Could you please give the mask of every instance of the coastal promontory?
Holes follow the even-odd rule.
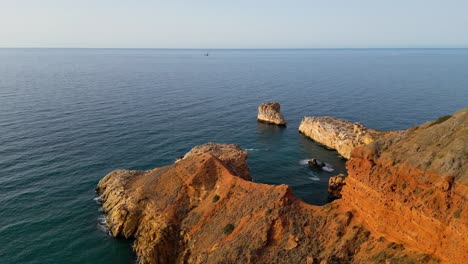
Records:
[[[261,184],[249,181],[245,153],[239,146],[213,143],[196,147],[175,163],[147,171],[117,170],[106,175],[99,183],[97,188],[112,236],[134,239],[134,250],[140,263],[440,263],[463,263],[468,257],[468,215],[466,207],[468,188],[468,164],[465,156],[468,151],[468,108],[454,114],[404,131],[396,132],[354,149],[347,164],[348,176],[341,192],[342,198],[323,206],[310,205],[296,198],[289,186]]]
[[[104,210],[107,215],[107,225],[112,236],[135,239],[133,247],[140,263],[319,263],[324,260],[328,263],[344,263],[384,259],[385,254],[392,254],[399,260],[433,259],[422,252],[408,250],[400,246],[393,247],[393,241],[373,235],[360,218],[346,204],[334,203],[321,207],[307,204],[294,197],[291,188],[285,185],[278,186],[256,183],[243,179],[234,171],[241,171],[245,166],[235,166],[242,158],[233,163],[231,158],[237,156],[239,146],[212,143],[197,147],[176,163],[147,171],[117,170],[106,175],[99,183],[97,188]],[[211,151],[214,147],[220,151]]]
[[[283,115],[281,114],[280,109],[280,104],[276,102],[265,102],[267,103],[263,103],[258,107],[258,111],[257,120],[261,122],[273,124],[281,126],[286,126],[287,123]]]

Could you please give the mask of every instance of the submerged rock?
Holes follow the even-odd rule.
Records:
[[[276,102],[266,102],[268,103],[263,103],[258,107],[258,111],[257,120],[262,122],[279,125],[282,126],[286,126],[286,121],[283,116],[280,112],[280,104]]]
[[[359,123],[354,123],[344,120],[332,117],[304,117],[299,127],[299,132],[319,143],[336,150],[342,156],[347,159],[351,157],[351,152],[355,147],[368,144],[385,135],[385,132],[375,130],[367,128]]]
[[[314,158],[311,159],[309,159],[308,162],[307,162],[310,167],[314,168],[321,169],[327,165],[323,162]]]

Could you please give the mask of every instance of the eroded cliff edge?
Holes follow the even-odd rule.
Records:
[[[342,156],[348,160],[351,156],[351,152],[355,147],[368,144],[382,137],[387,133],[384,132],[368,128],[359,123],[355,123],[332,117],[304,117],[299,127],[299,132],[319,143],[324,145],[329,148],[335,149]]]
[[[346,165],[349,175],[342,191],[343,203],[352,206],[374,233],[381,233],[393,240],[403,243],[409,247],[428,252],[448,263],[465,263],[468,257],[468,215],[466,206],[468,195],[468,107],[450,116],[444,117],[376,141],[366,146],[362,146],[355,149]]]

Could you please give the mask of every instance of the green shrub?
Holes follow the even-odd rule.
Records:
[[[428,127],[430,127],[434,125],[440,124],[444,122],[452,117],[452,115],[445,115],[447,116],[443,116],[432,122]]]
[[[461,208],[457,209],[453,214],[454,218],[459,219],[461,215],[461,210],[462,212]]]
[[[367,230],[363,232],[364,235],[367,239],[370,235],[370,231]]]
[[[232,233],[234,229],[234,225],[233,224],[229,224],[225,226],[223,230],[223,233],[226,235],[228,235]]]
[[[218,195],[214,195],[212,199],[212,202],[215,203],[220,199],[220,196]]]
[[[405,182],[403,182],[401,188],[401,189],[405,190],[403,189],[406,189],[407,185],[407,183]]]
[[[335,232],[335,234],[337,237],[341,237],[343,234],[344,233],[340,230],[338,228]]]

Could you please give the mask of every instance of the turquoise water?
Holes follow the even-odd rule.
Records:
[[[250,152],[249,163],[254,181],[275,184],[286,183],[292,187],[296,195],[307,202],[320,205],[327,202],[326,186],[329,177],[344,171],[344,161],[333,151],[326,150],[298,133],[297,129],[303,115],[329,115],[361,122],[370,127],[387,130],[402,129],[448,114],[468,105],[468,49],[443,50],[212,50],[209,57],[203,56],[204,50],[42,49],[0,49],[0,263],[132,263],[134,259],[129,241],[110,238],[98,223],[102,215],[95,201],[95,185],[105,174],[117,168],[148,169],[170,163],[196,145],[211,141],[239,144]],[[289,123],[286,129],[255,122],[257,107],[263,101],[278,100]],[[335,172],[316,172],[299,163],[302,159],[315,157],[333,165]]]

